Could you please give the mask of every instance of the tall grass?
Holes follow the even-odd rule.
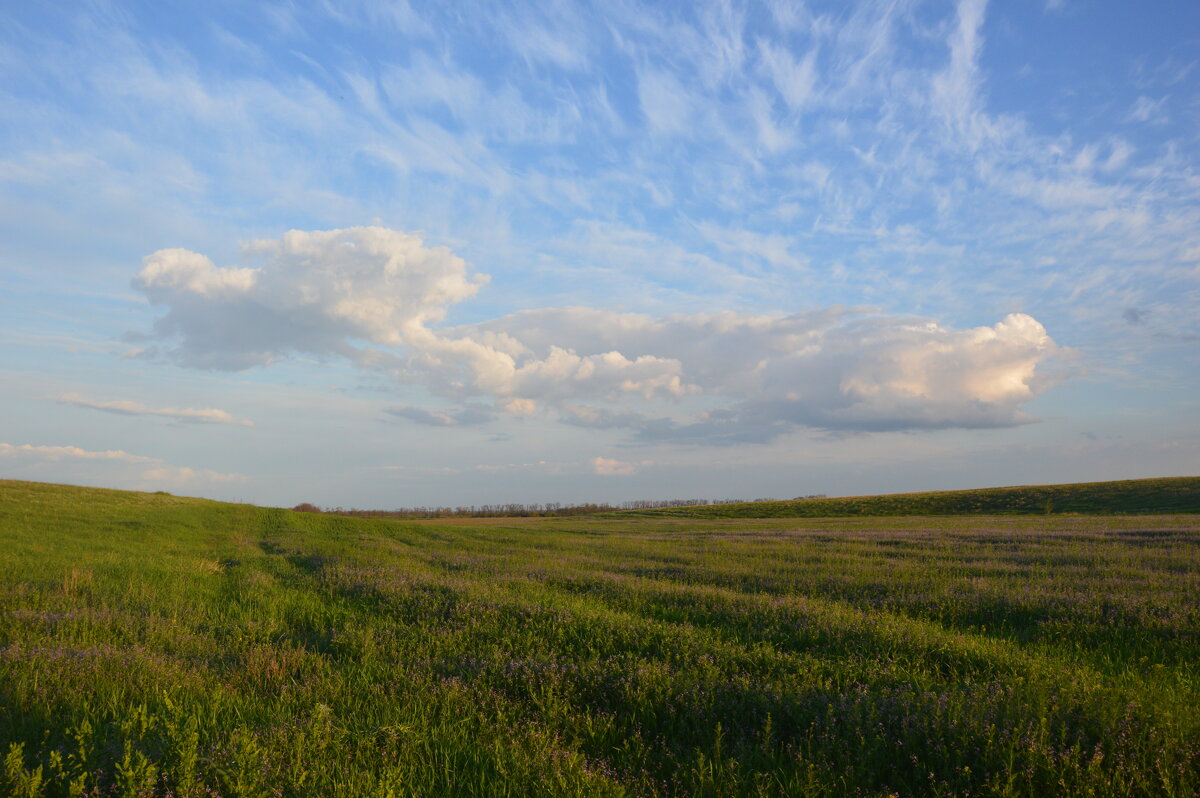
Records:
[[[525,519],[406,523],[346,518],[143,494],[0,481],[0,793],[16,795],[1024,795],[1191,796],[1200,791],[1200,521],[1194,518],[928,518],[811,520]]]

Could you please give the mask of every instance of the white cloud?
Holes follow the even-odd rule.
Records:
[[[137,402],[127,400],[105,401],[98,401],[73,393],[51,397],[59,402],[79,407],[88,408],[117,414],[135,416],[155,416],[168,418],[183,422],[233,425],[251,427],[254,423],[248,420],[235,418],[227,412],[216,408],[195,409],[191,408],[151,408]]]
[[[663,135],[673,135],[690,134],[694,111],[691,101],[691,94],[674,75],[664,70],[648,69],[638,74],[638,95],[642,111],[653,133]]]
[[[801,269],[807,266],[807,259],[791,253],[792,239],[778,234],[766,234],[748,230],[728,229],[706,223],[698,223],[696,227],[699,233],[723,252],[741,253],[753,256],[771,265],[792,269]]]
[[[468,138],[479,138],[499,142],[536,142],[544,145],[562,143],[580,122],[579,115],[573,104],[561,103],[551,112],[535,107],[513,84],[489,82],[459,67],[445,56],[435,59],[418,52],[407,66],[389,66],[378,81],[391,107],[412,114],[416,111],[435,114],[443,108],[458,123],[473,132]],[[464,149],[447,131],[439,131],[445,142],[438,142],[436,158],[427,158],[425,164],[410,158],[410,168],[429,168],[429,163],[445,160],[447,151]],[[415,125],[408,131],[388,127],[388,139],[396,144],[419,132],[439,134],[435,128]],[[471,157],[485,163],[488,159],[485,151],[463,152],[454,171],[461,171]],[[373,112],[386,121],[387,115],[382,108],[376,107]],[[378,105],[382,99],[369,93],[372,105]],[[367,83],[364,79],[354,78],[355,85]],[[374,84],[370,82],[370,92],[374,92]]]
[[[441,320],[447,306],[473,295],[486,278],[468,275],[465,262],[443,247],[426,248],[419,236],[378,227],[359,227],[332,231],[291,231],[278,240],[255,241],[244,248],[245,256],[264,259],[260,267],[217,267],[206,256],[180,249],[159,250],[146,258],[133,284],[155,304],[166,306],[169,312],[154,325],[157,337],[171,342],[165,353],[185,366],[236,370],[269,363],[291,352],[354,357],[360,351],[354,342],[361,339],[394,347],[431,321]]]
[[[223,485],[247,482],[247,476],[235,473],[225,473],[207,469],[196,469],[185,467],[164,466],[143,471],[140,476],[141,482],[146,489],[160,489],[164,487],[189,488],[217,485]]]
[[[529,65],[546,64],[569,70],[580,70],[587,66],[590,43],[586,27],[592,22],[582,18],[571,5],[556,5],[539,9],[546,17],[542,20],[534,19],[532,14],[517,16],[510,13],[497,14],[494,22],[499,32],[516,53]]]
[[[637,466],[633,463],[597,456],[591,460],[593,472],[598,475],[619,475],[623,476],[635,474],[637,471]]]
[[[1059,178],[1052,176],[1036,176],[1029,172],[1014,172],[995,178],[995,185],[1006,189],[1015,195],[1028,198],[1040,206],[1049,210],[1067,211],[1080,208],[1093,208],[1112,207],[1119,203],[1126,191],[1121,187],[1097,183],[1087,178],[1074,175]]]
[[[54,462],[68,460],[111,461],[126,463],[149,463],[160,462],[155,458],[136,455],[120,450],[90,451],[74,446],[37,446],[28,444],[16,445],[0,442],[0,457],[9,458],[33,462]]]
[[[528,415],[536,410],[535,400],[559,400],[582,396],[640,395],[646,398],[683,395],[688,389],[680,381],[678,363],[648,354],[630,358],[615,349],[584,354],[554,344],[535,354],[519,340],[504,332],[494,333],[487,330],[464,330],[445,335],[423,328],[419,334],[410,335],[406,343],[415,352],[396,373],[401,378],[426,380],[442,393],[451,396],[489,395],[497,399],[505,409],[519,415]]]
[[[1130,157],[1134,152],[1134,147],[1128,142],[1122,139],[1114,139],[1111,143],[1111,150],[1109,156],[1105,161],[1102,168],[1109,171],[1123,168],[1127,163]]]
[[[987,0],[958,0],[956,24],[949,38],[950,59],[945,70],[933,78],[932,85],[933,103],[935,108],[960,137],[960,141],[973,150],[980,145],[986,120],[978,111],[978,59],[981,48],[980,29],[983,23]]]
[[[791,109],[796,110],[804,108],[814,96],[817,78],[816,65],[816,48],[812,49],[799,61],[793,58],[786,48],[773,46],[765,42],[760,45],[760,54],[761,62],[775,89]]]
[[[1138,97],[1127,117],[1129,121],[1145,123],[1166,121],[1165,113],[1163,109],[1166,98],[1153,99],[1144,95]]]
[[[538,404],[532,399],[514,398],[508,400],[503,403],[503,408],[514,415],[519,416],[531,416],[537,413],[538,409]]]
[[[644,438],[671,438],[683,431],[690,438],[767,440],[800,425],[831,429],[899,429],[1012,426],[1029,420],[1020,407],[1046,388],[1047,380],[1037,369],[1059,351],[1039,322],[1024,314],[1012,314],[994,326],[955,331],[924,320],[860,315],[836,310],[781,316],[724,313],[652,317],[581,308],[532,311],[505,317],[476,328],[476,334],[501,335],[521,341],[535,354],[545,347],[581,354],[605,348],[669,364],[679,387],[677,399],[693,397],[726,403],[688,422],[678,418],[652,417],[620,407],[624,396],[575,394],[575,398],[604,401],[607,408],[564,402],[563,392],[540,384],[518,386],[546,390],[528,398],[550,398],[568,423],[599,428],[628,427]]]
[[[700,252],[695,252],[674,241],[642,229],[596,221],[576,221],[567,236],[554,243],[559,258],[571,264],[575,271],[582,264],[592,265],[598,270],[598,280],[606,281],[617,277],[633,283],[624,287],[626,291],[642,293],[653,290],[661,291],[664,285],[686,285],[690,291],[709,292],[723,294],[751,292],[762,287],[757,279],[732,265]],[[677,300],[688,297],[687,293],[675,291],[672,296]]]
[[[473,295],[480,281],[469,278],[465,263],[445,249],[424,249],[418,237],[377,227],[337,231],[288,233],[282,240],[254,244],[247,250],[268,254],[262,268],[218,269],[200,255],[170,250],[152,254],[137,281],[152,298],[170,308],[157,331],[179,336],[173,355],[186,365],[241,367],[297,351],[345,355],[364,367],[380,368],[460,402],[482,398],[514,416],[550,411],[569,423],[599,428],[626,427],[644,438],[767,440],[800,426],[834,429],[895,429],[1010,426],[1029,420],[1020,408],[1043,389],[1047,381],[1037,368],[1059,351],[1040,323],[1025,314],[1013,314],[993,326],[954,331],[927,320],[867,315],[836,308],[790,315],[718,313],[655,317],[583,307],[537,309],[457,328],[436,328],[450,304]],[[451,426],[488,420],[491,412],[472,404],[458,410],[434,411],[402,406],[387,412],[426,425]],[[713,229],[707,231],[715,239],[781,262],[789,257],[786,239]],[[379,346],[362,350],[353,343],[364,338]]]

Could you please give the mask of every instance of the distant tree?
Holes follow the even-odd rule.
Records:
[[[305,502],[299,504],[292,508],[294,511],[312,513],[321,513],[323,512],[321,508],[311,503]]]

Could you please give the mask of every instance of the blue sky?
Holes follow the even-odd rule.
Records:
[[[0,19],[0,475],[289,504],[377,507],[473,503],[829,495],[1200,473],[1200,6],[1189,3],[964,2],[764,3],[10,3]]]

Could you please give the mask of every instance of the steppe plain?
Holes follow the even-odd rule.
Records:
[[[1147,507],[1113,501],[1072,512],[1068,499],[1030,499],[1025,510],[959,509],[947,515],[871,515],[869,509],[814,517],[718,508],[561,518],[375,520],[129,492],[0,480],[0,791],[13,795],[651,795],[1194,796],[1200,784],[1200,507],[1200,480],[1171,481],[1174,514],[1124,514]]]

